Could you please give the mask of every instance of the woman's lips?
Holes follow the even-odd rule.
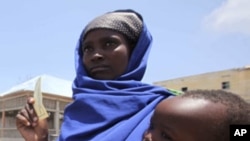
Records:
[[[90,69],[91,74],[92,73],[94,73],[103,72],[109,70],[109,67],[107,66],[97,66]]]

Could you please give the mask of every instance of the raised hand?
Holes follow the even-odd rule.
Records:
[[[27,102],[24,108],[19,111],[16,117],[16,126],[20,133],[26,141],[48,141],[48,126],[47,119],[40,119],[38,118],[34,109],[33,105],[35,102],[34,98],[31,97],[27,99]]]

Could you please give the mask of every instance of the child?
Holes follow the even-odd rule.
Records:
[[[250,124],[250,108],[248,103],[238,96],[232,93],[220,90],[196,90],[187,92],[183,95],[163,100],[162,102],[158,104],[154,113],[151,119],[151,123],[149,128],[144,136],[144,141],[229,141],[229,125],[234,124]]]

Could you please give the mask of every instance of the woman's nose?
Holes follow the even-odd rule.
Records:
[[[99,61],[104,59],[104,57],[102,53],[100,52],[95,52],[93,55],[91,60],[94,61]]]

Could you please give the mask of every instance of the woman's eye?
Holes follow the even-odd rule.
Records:
[[[108,41],[105,43],[105,47],[115,47],[117,44],[113,41]]]
[[[89,52],[93,50],[93,48],[89,46],[84,46],[82,50],[84,54],[84,52]]]

